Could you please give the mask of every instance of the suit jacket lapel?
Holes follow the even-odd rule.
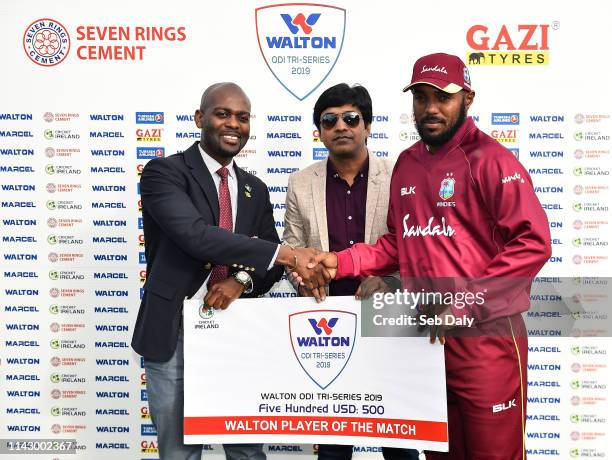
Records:
[[[372,232],[381,185],[379,176],[380,172],[380,165],[376,158],[370,156],[369,160],[368,185],[366,199],[366,205],[365,228],[364,241],[367,243],[372,243],[370,240]]]
[[[250,226],[247,224],[254,221],[252,215],[256,208],[254,200],[252,186],[248,182],[248,178],[245,172],[234,163],[234,170],[236,174],[238,187],[237,200],[237,208],[233,212],[237,212],[236,216],[234,233],[249,234]],[[247,191],[252,196],[250,197],[247,196]],[[247,190],[247,185],[249,186],[250,190]]]
[[[196,141],[196,143],[183,153],[186,165],[189,167],[193,176],[203,190],[215,220],[215,224],[218,225],[219,221],[219,207],[217,190],[216,190],[214,182],[202,158]]]
[[[317,167],[314,169],[311,183],[313,200],[313,207],[316,218],[321,246],[322,251],[329,251],[329,241],[327,225],[326,200],[326,187],[327,165],[327,160],[317,163]]]

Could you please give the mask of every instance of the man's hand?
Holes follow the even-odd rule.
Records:
[[[374,276],[368,276],[367,278],[363,279],[356,292],[355,297],[357,300],[370,298],[374,293],[378,293],[391,292],[392,290],[390,286],[386,283],[382,277]]]
[[[450,307],[445,305],[432,305],[422,308],[419,317],[419,324],[422,317],[431,318],[437,317],[443,320],[441,325],[433,325],[429,326],[430,332],[430,343],[434,344],[438,338],[440,344],[444,345],[446,340],[445,335],[446,331],[455,327],[455,318]],[[419,328],[421,329],[427,326],[423,326]]]
[[[325,275],[330,277],[330,282],[332,278],[334,278],[337,272],[337,256],[333,253],[318,252],[320,253],[308,264],[307,268],[317,271],[318,270],[322,271]],[[311,289],[308,296],[314,296],[319,301],[320,299],[324,300],[326,296],[325,287],[320,285],[318,289]],[[289,274],[291,282],[297,283],[300,287],[305,285],[304,279],[300,276],[299,272],[294,271]],[[301,293],[304,291],[297,290]]]
[[[298,293],[299,297],[315,297],[314,292],[316,290],[309,290],[305,287],[301,277],[295,272],[288,271],[287,274],[287,278],[294,287]],[[326,286],[322,286],[317,289],[319,297],[324,299],[327,294],[326,290]]]
[[[280,249],[275,263],[284,265],[293,272],[295,278],[299,284],[304,286],[318,301],[324,300],[326,296],[324,288],[332,278],[324,267],[314,262],[316,257],[321,251],[311,248],[294,248],[283,245]]]
[[[314,268],[318,264],[325,268],[325,269],[332,279],[336,276],[338,265],[338,259],[335,253],[331,252],[321,252],[315,256],[314,260],[308,264],[308,268]]]
[[[213,285],[204,299],[204,305],[212,307],[216,309],[226,309],[232,302],[240,297],[245,290],[245,286],[238,282],[233,277],[229,277]]]
[[[293,264],[289,265],[289,269],[296,273],[302,280],[300,284],[302,284],[308,289],[312,291],[315,297],[320,297],[313,291],[322,288],[330,282],[332,278],[324,268],[318,264],[313,263],[314,259],[320,252],[319,250],[311,248],[295,248]]]
[[[320,298],[324,300],[327,294],[325,286],[319,287],[318,289],[312,290],[308,290],[305,286],[301,285],[299,285],[297,289],[300,296],[303,297],[315,297],[315,293],[317,293],[319,297],[317,298]]]

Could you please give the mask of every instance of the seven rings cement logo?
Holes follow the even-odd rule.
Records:
[[[260,49],[265,62],[274,76],[285,89],[299,100],[303,100],[319,87],[331,72],[339,57],[343,45],[346,22],[346,10],[338,7],[318,4],[298,3],[263,6],[255,10],[256,33]]]
[[[55,20],[47,18],[43,18],[34,21],[27,27],[23,37],[23,44],[24,50],[32,62],[45,67],[55,66],[63,61],[68,55],[70,48],[70,37],[67,30],[62,24]]]
[[[357,317],[355,313],[337,310],[310,310],[289,315],[289,331],[291,343],[294,353],[300,365],[311,380],[323,390],[333,383],[345,368],[351,356],[355,341],[357,325]]]

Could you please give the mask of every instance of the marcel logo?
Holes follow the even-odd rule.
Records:
[[[550,56],[549,38],[551,30],[557,30],[561,25],[556,21],[551,24],[506,24],[499,26],[490,26],[482,24],[473,25],[466,32],[466,42],[469,49],[466,56],[469,65],[548,65]]]

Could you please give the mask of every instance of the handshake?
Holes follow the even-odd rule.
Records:
[[[336,254],[332,252],[325,252],[312,248],[297,248],[287,245],[282,245],[277,256],[275,263],[286,266],[294,281],[299,285],[302,293],[315,297],[318,302],[324,300],[326,296],[326,292],[325,288],[331,280],[335,278],[338,266],[338,262]]]

